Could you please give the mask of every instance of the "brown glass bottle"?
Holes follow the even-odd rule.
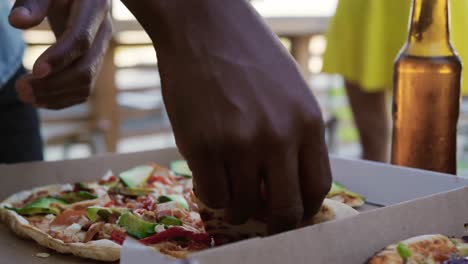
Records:
[[[448,0],[413,0],[409,34],[406,42],[395,62],[394,71],[392,163],[398,165],[447,173],[456,174],[456,141],[460,99],[461,63],[450,42],[449,25],[449,5]]]

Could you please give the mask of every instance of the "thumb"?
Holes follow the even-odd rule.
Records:
[[[17,0],[14,5],[10,13],[9,20],[10,24],[14,27],[21,29],[25,29],[33,27],[41,23],[46,17],[49,6],[50,0]]]

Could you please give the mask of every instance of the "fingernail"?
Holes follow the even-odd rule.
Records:
[[[16,7],[11,11],[10,16],[18,16],[25,19],[29,19],[31,14],[30,10],[24,7]]]
[[[49,64],[45,63],[41,63],[34,67],[33,71],[33,75],[38,78],[43,78],[47,76],[51,72],[51,68]]]

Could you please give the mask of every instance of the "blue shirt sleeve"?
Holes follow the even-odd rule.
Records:
[[[0,0],[0,89],[15,73],[18,69],[22,63],[22,59],[24,51],[25,45],[19,30],[15,29],[10,25],[8,21],[8,17],[10,10],[9,0]]]

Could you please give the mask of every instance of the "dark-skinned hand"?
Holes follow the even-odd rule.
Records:
[[[39,107],[51,109],[60,109],[84,102],[90,94],[101,65],[102,60],[112,34],[112,24],[109,12],[110,6],[109,0],[16,0],[9,17],[10,25],[20,29],[27,29],[37,25],[47,18],[57,40],[55,44],[51,45],[35,62],[32,73],[24,76],[16,82],[16,88],[21,101],[34,104]]]
[[[264,24],[259,16],[246,1],[192,0],[137,0],[123,0],[140,22],[153,40],[158,57],[158,63],[162,81],[163,95],[178,147],[194,174],[195,191],[201,200],[213,208],[226,208],[231,223],[241,223],[253,215],[263,206],[267,207],[269,231],[273,233],[297,227],[303,219],[311,216],[317,212],[330,188],[331,176],[329,161],[324,138],[324,125],[319,107],[295,63],[276,37]],[[262,193],[262,185],[265,189],[265,201]]]

